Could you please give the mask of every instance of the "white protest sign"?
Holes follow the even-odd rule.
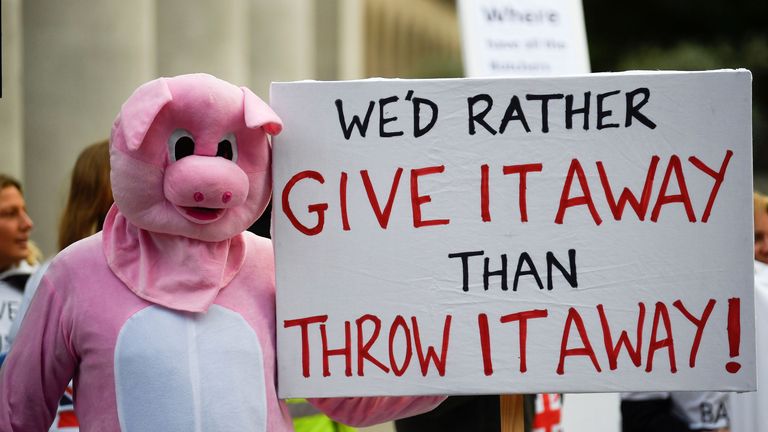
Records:
[[[752,255],[751,74],[741,71],[597,74],[582,77],[273,83],[270,103],[284,122],[284,131],[273,141],[274,237],[276,258],[278,367],[280,396],[325,396],[681,390],[753,390],[755,379]]]
[[[458,0],[465,74],[470,77],[513,76],[545,76],[581,74],[590,72],[588,50],[581,1],[577,0]]]

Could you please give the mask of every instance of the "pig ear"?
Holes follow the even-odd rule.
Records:
[[[244,111],[245,123],[248,128],[255,128],[262,127],[269,135],[278,135],[282,130],[282,121],[272,109],[262,100],[249,89],[245,87],[241,87],[244,97]]]
[[[121,126],[126,143],[126,147],[130,150],[135,150],[140,147],[148,130],[154,121],[157,115],[164,106],[173,99],[169,88],[162,77],[144,84],[137,89],[122,106],[120,117]]]

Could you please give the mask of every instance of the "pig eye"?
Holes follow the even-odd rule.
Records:
[[[195,143],[191,135],[188,131],[181,129],[176,129],[171,135],[168,141],[170,158],[174,162],[190,155],[194,154]]]
[[[221,157],[236,162],[237,158],[237,150],[236,139],[233,133],[228,133],[218,144],[216,157]]]

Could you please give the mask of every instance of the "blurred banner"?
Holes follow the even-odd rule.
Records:
[[[271,105],[284,122],[284,132],[273,140],[274,240],[276,257],[278,370],[280,397],[434,394],[481,394],[671,390],[747,390],[755,388],[751,147],[751,74],[742,71],[594,74],[578,77],[273,83]]]
[[[581,0],[458,0],[462,41],[465,77],[518,76],[550,76],[583,74],[591,72]]]

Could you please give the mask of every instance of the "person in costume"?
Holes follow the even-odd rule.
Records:
[[[277,135],[283,127],[279,117],[250,90],[202,73],[152,80],[138,88],[126,101],[114,123],[110,141],[112,190],[115,200],[101,232],[71,245],[56,256],[43,277],[0,376],[0,431],[46,432],[68,380],[74,379],[76,413],[83,431],[259,431],[280,432],[293,430],[286,403],[277,397],[276,383],[274,262],[271,241],[243,231],[263,212],[271,192],[269,135]],[[310,403],[337,420],[354,425],[370,425],[433,409],[444,397],[309,398]]]

